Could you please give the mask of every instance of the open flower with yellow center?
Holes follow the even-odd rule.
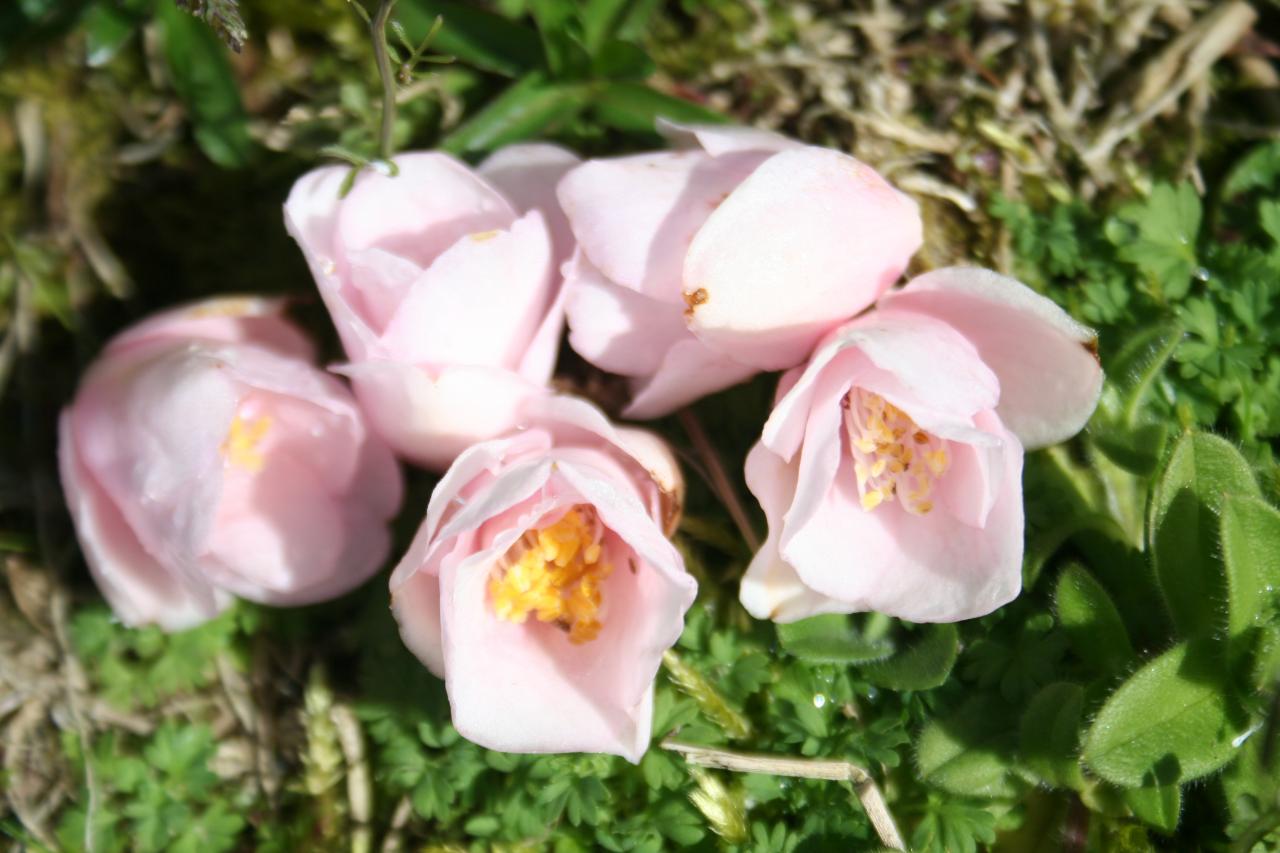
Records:
[[[488,748],[518,752],[606,751],[637,761],[649,744],[653,682],[664,651],[677,641],[697,588],[667,537],[677,524],[684,485],[667,446],[651,433],[614,426],[591,404],[564,396],[536,400],[524,412],[529,428],[470,448],[457,459],[433,493],[423,525],[391,578],[393,609],[405,643],[429,668],[446,681],[455,727],[466,737]]]
[[[1021,477],[1023,446],[1040,446],[1067,438],[1081,428],[1095,406],[1102,380],[1092,334],[1052,303],[1013,280],[985,270],[955,268],[931,272],[882,297],[877,308],[843,325],[822,342],[807,364],[782,376],[776,406],[746,464],[746,481],[768,516],[770,534],[743,578],[740,595],[745,607],[756,617],[788,622],[818,613],[874,610],[914,621],[951,621],[983,615],[1013,598],[1020,590],[1023,537]]]

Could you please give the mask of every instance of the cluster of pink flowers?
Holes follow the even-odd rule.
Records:
[[[285,205],[286,225],[303,250],[350,361],[334,368],[355,390],[313,366],[309,344],[268,299],[223,299],[169,312],[127,330],[107,346],[61,419],[62,484],[90,570],[123,622],[183,628],[213,616],[236,596],[279,606],[324,600],[355,587],[385,563],[402,484],[392,454],[443,473],[417,535],[390,577],[391,604],[405,643],[446,684],[458,731],[480,744],[509,751],[602,751],[638,760],[649,743],[654,678],[663,654],[677,639],[697,588],[670,539],[679,522],[684,485],[672,452],[654,433],[613,424],[595,405],[551,390],[562,333],[582,358],[631,382],[627,418],[656,418],[762,371],[783,371],[774,410],[746,461],[746,480],[768,519],[768,536],[742,579],[741,602],[753,616],[785,622],[820,613],[874,610],[915,621],[953,621],[989,613],[1019,593],[1023,542],[1022,451],[1071,437],[1090,417],[1103,382],[1090,331],[1018,281],[978,268],[937,269],[895,288],[923,236],[917,205],[857,159],[752,128],[665,126],[679,149],[584,162],[552,144],[512,145],[473,169],[439,152],[401,154],[396,176],[365,170],[343,197],[344,168],[321,168],[299,179]]]

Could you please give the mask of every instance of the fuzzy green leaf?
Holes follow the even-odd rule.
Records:
[[[785,651],[803,660],[815,663],[855,664],[883,659],[893,653],[893,644],[886,639],[866,639],[851,626],[848,616],[837,614],[824,614],[792,623],[776,625],[779,642]]]
[[[1058,618],[1075,653],[1102,673],[1114,673],[1124,669],[1134,655],[1127,632],[1119,613],[1106,590],[1080,565],[1070,565],[1060,575],[1055,597]]]
[[[1105,780],[1124,787],[1174,784],[1205,776],[1230,761],[1238,749],[1233,743],[1241,728],[1237,710],[1229,700],[1224,669],[1217,644],[1205,639],[1180,643],[1143,667],[1110,695],[1085,737],[1083,754],[1086,764]]]
[[[1028,769],[1047,784],[1052,786],[1079,789],[1084,783],[1078,759],[1078,747],[1085,690],[1076,684],[1060,682],[1045,686],[1029,703],[1020,723],[1020,757]]]
[[[1229,495],[1223,502],[1221,510],[1221,545],[1228,590],[1228,632],[1234,638],[1254,627],[1263,613],[1267,600],[1280,584],[1280,512],[1260,498],[1247,495]]]
[[[1225,605],[1225,581],[1219,554],[1219,524],[1217,516],[1226,495],[1257,495],[1259,490],[1247,461],[1231,443],[1210,433],[1188,432],[1179,439],[1160,478],[1154,487],[1148,522],[1148,533],[1157,579],[1176,627],[1184,638],[1212,632]]]
[[[870,664],[863,668],[863,674],[871,683],[893,690],[922,690],[936,687],[944,683],[955,663],[959,647],[958,631],[953,623],[932,624],[925,628],[923,637],[908,648],[886,659]]]
[[[1177,827],[1181,809],[1181,786],[1175,784],[1127,789],[1124,793],[1124,800],[1139,820],[1165,833],[1172,833]]]
[[[921,774],[927,782],[946,791],[963,796],[1010,797],[1018,793],[1018,785],[1011,772],[1012,754],[1016,739],[1015,723],[1008,718],[1009,706],[996,697],[980,694],[966,702],[950,717],[934,720],[926,724],[917,741],[917,764]]]

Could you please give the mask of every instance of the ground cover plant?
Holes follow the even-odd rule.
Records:
[[[376,4],[25,0],[0,10],[0,278],[4,585],[0,587],[0,835],[17,850],[664,849],[686,846],[756,850],[878,849],[887,842],[867,814],[890,815],[909,850],[1268,850],[1280,847],[1280,769],[1276,755],[1280,467],[1275,454],[1280,425],[1280,103],[1272,6],[821,2],[397,2],[384,19]],[[337,601],[291,610],[241,602],[199,628],[176,633],[122,627],[89,581],[57,489],[55,422],[84,368],[116,331],[161,307],[237,291],[287,296],[330,363],[342,353],[280,212],[294,179],[323,162],[365,167],[390,150],[441,148],[475,162],[508,142],[549,138],[590,157],[656,148],[656,119],[753,124],[856,154],[921,203],[926,237],[912,274],[966,260],[1015,276],[1095,329],[1107,384],[1087,429],[1069,442],[1026,454],[1023,484],[1027,523],[1022,595],[988,617],[920,626],[876,614],[828,615],[782,626],[748,617],[736,593],[752,554],[718,482],[718,459],[747,508],[741,527],[764,529],[739,473],[771,405],[777,375],[763,375],[655,423],[679,454],[690,490],[676,544],[700,591],[657,681],[652,743],[637,764],[602,754],[531,756],[486,750],[458,736],[442,684],[403,647],[387,602],[384,574]],[[627,390],[564,349],[563,382],[617,413]],[[437,477],[411,471],[393,553],[408,545]],[[393,115],[380,108],[388,84],[398,104]],[[386,24],[386,53],[370,29]]]

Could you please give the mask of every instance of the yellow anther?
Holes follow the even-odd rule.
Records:
[[[271,417],[263,416],[250,423],[237,414],[230,425],[227,435],[220,449],[229,463],[255,473],[263,469],[264,457],[257,447],[268,431],[272,423]]]
[[[500,230],[495,229],[485,231],[472,233],[468,235],[471,240],[478,243],[487,241],[492,239],[500,234]]]
[[[867,512],[896,499],[909,513],[924,514],[931,511],[933,505],[928,499],[936,479],[944,474],[950,463],[945,441],[919,428],[908,414],[876,394],[855,388],[842,402],[843,414],[861,505]]]
[[[503,562],[497,573],[489,581],[488,590],[495,615],[505,621],[524,623],[531,612],[539,622],[555,622],[566,630],[571,643],[578,644],[594,640],[603,626],[598,616],[603,601],[602,584],[613,568],[602,561],[601,529],[592,509],[577,506],[554,523],[540,530],[527,533]]]

